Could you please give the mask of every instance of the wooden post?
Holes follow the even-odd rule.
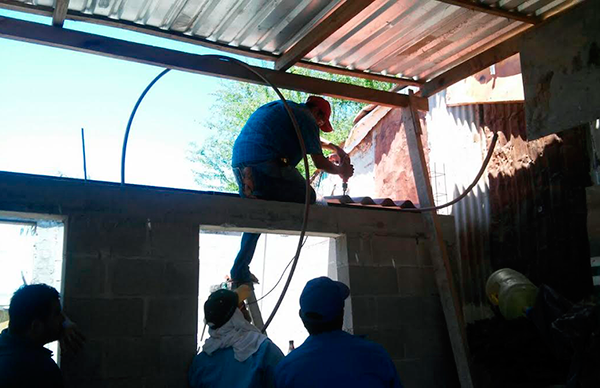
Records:
[[[434,268],[436,282],[439,291],[444,314],[460,382],[463,388],[472,388],[473,384],[469,368],[468,347],[463,317],[460,302],[453,281],[452,273],[440,224],[435,211],[426,211],[421,213],[428,239],[431,256]],[[422,132],[418,112],[412,101],[414,97],[411,91],[409,98],[409,105],[410,115],[404,115],[404,124],[410,157],[419,199],[420,207],[428,207],[435,206],[432,188],[430,183],[426,160],[421,138]]]

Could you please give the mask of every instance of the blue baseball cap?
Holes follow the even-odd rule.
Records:
[[[350,293],[349,287],[342,283],[331,279],[327,277],[319,277],[309,281],[304,288],[300,297],[301,316],[303,320],[314,323],[323,322],[323,323],[332,321],[341,314],[344,308],[344,302]]]

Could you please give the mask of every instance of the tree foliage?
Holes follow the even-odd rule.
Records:
[[[214,94],[214,103],[210,109],[211,115],[204,120],[202,125],[212,133],[201,146],[192,142],[188,157],[195,165],[194,173],[196,182],[201,186],[221,191],[232,192],[237,192],[237,185],[232,173],[230,164],[234,142],[248,118],[259,107],[269,102],[279,99],[276,93],[269,87],[247,83],[222,80],[219,88]],[[345,141],[353,124],[352,120],[365,104],[339,99],[327,98],[332,106],[332,115],[330,120],[334,129],[333,133],[321,133],[322,137],[336,144],[340,144]],[[302,75],[383,90],[389,90],[392,85],[381,82],[319,72],[303,68],[293,67],[290,72]],[[287,90],[280,90],[285,98],[298,103],[305,102],[308,94],[300,92]],[[300,171],[304,175],[304,166],[302,162],[297,166]],[[311,173],[315,170],[309,157]]]

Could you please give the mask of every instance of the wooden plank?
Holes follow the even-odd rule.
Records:
[[[484,3],[477,2],[466,0],[436,0],[441,2],[461,7],[469,9],[473,11],[480,12],[502,17],[530,24],[537,24],[543,21],[541,18],[533,16],[529,16],[525,14],[521,14],[517,12],[512,12],[499,7],[492,7]]]
[[[56,27],[62,27],[64,23],[68,10],[69,0],[55,0],[55,5],[54,10],[52,16],[52,25]]]
[[[266,82],[250,70],[216,56],[202,56],[100,36],[82,32],[56,28],[35,23],[0,17],[0,37],[13,39],[121,59],[200,74],[265,85]],[[264,68],[248,66],[254,71],[265,77],[280,88],[294,90],[360,102],[371,103],[393,107],[408,107],[409,96],[351,85],[281,72]],[[415,101],[419,110],[428,110],[428,99],[421,98]]]
[[[425,82],[423,81],[418,81],[410,79],[387,76],[380,74],[372,73],[368,73],[358,70],[351,70],[334,66],[319,64],[308,61],[302,61],[295,63],[295,66],[330,73],[379,81],[384,82],[392,83],[403,86],[414,86],[421,87]]]
[[[460,302],[454,284],[450,264],[443,237],[440,223],[436,212],[426,211],[421,214],[427,235],[437,285],[439,292],[451,344],[453,351],[458,374],[462,388],[472,388],[473,384],[470,372],[466,332]],[[428,173],[426,159],[421,138],[422,133],[418,113],[416,106],[411,103],[407,112],[403,116],[403,122],[420,205],[422,207],[428,207],[435,206],[433,192]],[[415,97],[411,93],[411,101]]]
[[[275,69],[281,71],[287,70],[331,35],[375,1],[373,0],[351,0],[344,3],[312,29],[301,39],[281,56],[275,63]]]

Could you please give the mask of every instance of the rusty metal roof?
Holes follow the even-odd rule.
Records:
[[[326,27],[331,21],[328,17],[351,1],[364,3],[359,12],[331,34],[314,42],[320,42],[300,59],[307,65],[311,63],[373,74],[426,81],[536,23],[570,3],[576,3],[580,0],[400,0],[245,0],[0,0],[0,7],[51,15],[62,4],[69,4],[66,18],[110,25],[188,41],[244,55],[276,60],[304,38],[313,30]],[[499,12],[507,17],[491,14]]]

